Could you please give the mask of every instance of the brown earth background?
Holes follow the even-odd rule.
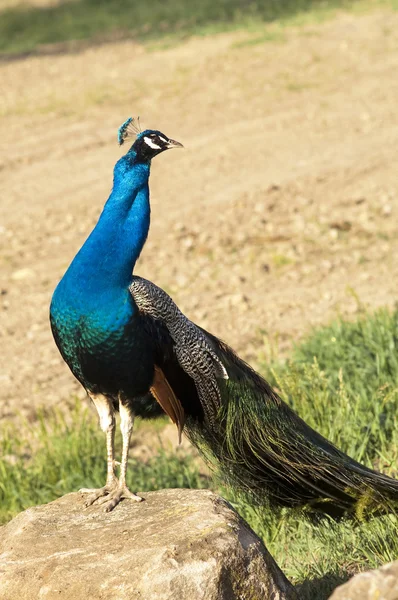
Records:
[[[44,55],[0,63],[0,238],[1,292],[0,417],[7,419],[19,414],[32,417],[39,406],[61,404],[84,395],[60,357],[52,339],[48,321],[48,308],[54,287],[94,225],[111,189],[113,165],[122,153],[116,142],[117,127],[129,116],[140,115],[144,127],[157,128],[186,145],[184,151],[166,153],[154,161],[151,178],[152,223],[149,238],[135,271],[166,289],[189,317],[227,341],[247,360],[257,367],[273,346],[283,357],[301,336],[338,315],[353,317],[360,304],[374,308],[380,305],[393,306],[397,298],[398,252],[397,232],[398,194],[396,159],[398,144],[398,14],[377,7],[363,16],[341,12],[324,23],[275,30],[227,33],[189,40],[170,48],[146,46],[124,41],[51,56]]]

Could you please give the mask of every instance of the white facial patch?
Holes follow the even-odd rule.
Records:
[[[161,147],[153,142],[150,138],[145,136],[144,139],[145,143],[150,147],[153,149],[161,149]]]

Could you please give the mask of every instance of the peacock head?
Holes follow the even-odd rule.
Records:
[[[119,145],[122,145],[127,138],[136,137],[131,149],[139,160],[145,162],[149,161],[157,155],[166,150],[174,148],[183,148],[182,144],[174,140],[169,138],[164,134],[157,130],[149,130],[141,131],[139,125],[139,117],[136,121],[130,117],[122,125],[118,131],[118,137]]]

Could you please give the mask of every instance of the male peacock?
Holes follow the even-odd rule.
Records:
[[[148,234],[150,213],[148,180],[152,158],[170,148],[182,145],[156,130],[139,131],[131,118],[119,128],[119,144],[133,134],[137,138],[127,153],[116,163],[112,192],[94,229],[73,261],[54,292],[50,312],[52,331],[61,354],[96,406],[107,441],[107,477],[105,486],[98,490],[81,490],[90,493],[86,504],[107,502],[106,511],[112,510],[122,498],[142,499],[127,489],[125,480],[134,415],[151,416],[161,407],[177,425],[180,437],[183,430],[193,442],[214,459],[230,484],[251,495],[254,501],[263,503],[267,498],[280,506],[307,507],[312,511],[327,513],[336,518],[358,511],[388,510],[398,499],[398,481],[369,469],[353,460],[304,423],[278,396],[265,380],[240,359],[226,344],[188,320],[165,292],[147,280],[131,275]],[[120,411],[123,445],[119,479],[115,477],[114,439],[116,410]]]

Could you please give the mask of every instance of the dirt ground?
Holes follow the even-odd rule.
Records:
[[[79,53],[32,57],[17,61],[0,63],[0,166],[1,320],[0,417],[9,418],[19,412],[31,415],[40,404],[59,404],[82,392],[58,354],[49,329],[48,309],[53,289],[95,223],[112,185],[112,167],[123,151],[116,144],[116,129],[128,116],[140,114],[144,126],[157,128],[186,145],[184,151],[166,153],[154,161],[151,178],[152,222],[149,239],[135,271],[168,291],[188,316],[231,344],[245,359],[258,366],[270,340],[277,340],[283,354],[305,333],[339,314],[351,317],[358,309],[357,296],[366,306],[393,305],[397,297],[398,256],[398,185],[396,159],[398,144],[398,14],[380,11],[358,17],[342,13],[328,22],[273,32],[239,32],[194,39],[173,47],[144,48],[127,41],[86,49]]]

